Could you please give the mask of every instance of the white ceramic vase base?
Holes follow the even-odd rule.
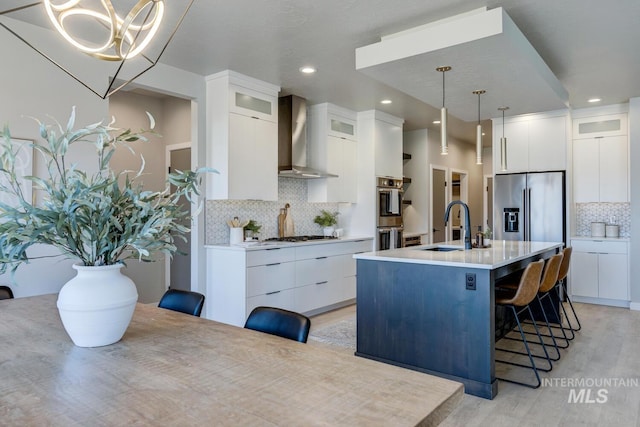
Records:
[[[334,227],[330,226],[328,227],[323,227],[323,235],[326,237],[333,237],[335,229]]]
[[[122,264],[106,266],[92,267],[73,265],[78,272],[77,276],[72,279],[64,285],[59,294],[57,304],[62,322],[68,334],[76,346],[83,347],[96,347],[110,345],[120,340],[124,334],[132,318],[138,297],[135,285],[131,279],[121,273]]]

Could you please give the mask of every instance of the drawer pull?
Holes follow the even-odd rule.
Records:
[[[268,248],[265,250],[270,251],[275,250],[279,250],[282,248]]]
[[[274,266],[282,264],[279,262],[275,263],[266,264],[265,266]]]
[[[328,281],[320,281],[322,282],[317,282],[316,285],[320,285],[328,283]]]
[[[314,259],[318,260],[323,259],[327,259],[327,256],[320,256],[322,257],[317,257]]]
[[[354,253],[356,254],[361,254],[366,252],[367,251],[363,251],[359,252]]]
[[[278,290],[279,291],[267,292],[266,295],[271,295],[276,294],[282,292]]]

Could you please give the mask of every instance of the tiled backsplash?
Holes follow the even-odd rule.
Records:
[[[229,228],[226,221],[232,219],[237,216],[240,220],[255,220],[262,226],[259,237],[263,239],[278,236],[277,219],[278,215],[286,203],[290,204],[290,213],[293,217],[296,235],[313,235],[322,234],[323,228],[313,222],[314,217],[323,209],[332,212],[338,211],[338,203],[313,203],[307,202],[307,180],[291,178],[279,177],[278,202],[250,200],[206,200],[206,244],[222,244],[229,243]]]
[[[576,203],[576,236],[591,236],[591,222],[604,222],[608,224],[614,224],[619,225],[619,233],[620,237],[630,237],[631,221],[631,212],[630,203]]]

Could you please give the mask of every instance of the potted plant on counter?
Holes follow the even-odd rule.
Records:
[[[321,210],[321,214],[316,216],[313,222],[323,227],[323,236],[332,236],[335,230],[335,226],[338,222],[337,218],[340,212],[334,212],[332,213],[326,210]]]
[[[249,240],[258,240],[258,237],[262,226],[256,221],[252,219],[251,219],[244,228],[245,232],[245,238]]]
[[[101,122],[75,129],[75,106],[66,125],[38,122],[41,141],[36,141],[26,147],[15,144],[7,127],[0,133],[0,191],[5,196],[0,203],[0,273],[15,269],[31,260],[30,247],[39,244],[50,245],[58,249],[61,255],[78,261],[74,266],[78,274],[63,286],[59,294],[57,304],[63,324],[75,344],[82,347],[93,347],[111,344],[120,340],[129,324],[138,298],[135,284],[120,271],[126,260],[152,261],[157,253],[172,255],[177,249],[173,240],[190,230],[181,221],[190,217],[190,211],[177,202],[183,196],[192,203],[198,194],[203,169],[196,171],[177,171],[170,174],[166,187],[162,192],[146,191],[139,181],[144,169],[144,158],[138,172],[113,172],[108,165],[117,147],[125,146],[134,151],[128,144],[135,141],[146,141],[145,131],[135,132],[114,127]],[[94,172],[83,171],[66,156],[79,144],[92,144],[95,148],[97,166]],[[19,166],[22,150],[31,150],[46,167],[46,176],[20,176]],[[38,197],[27,197],[26,185],[32,185]],[[154,126],[153,119],[148,113],[151,130]]]

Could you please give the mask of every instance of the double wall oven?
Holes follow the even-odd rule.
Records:
[[[403,231],[402,205],[403,195],[403,180],[399,179],[384,177],[377,177],[377,225],[376,246],[378,250],[383,250],[403,247],[403,239],[402,235]]]

